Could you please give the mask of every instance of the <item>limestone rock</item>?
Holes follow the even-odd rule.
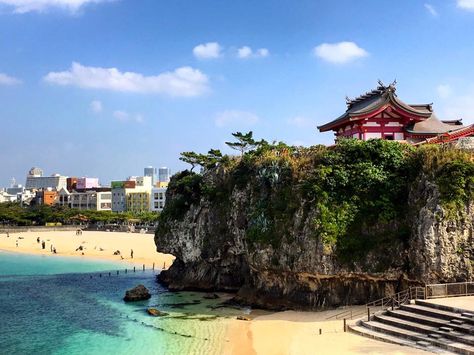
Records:
[[[151,308],[147,308],[147,313],[152,316],[157,317],[167,316],[168,314],[169,313],[159,311],[158,309],[149,307]]]
[[[125,302],[132,302],[144,300],[147,300],[151,298],[151,295],[149,291],[145,286],[140,284],[132,289],[126,291],[124,299]]]

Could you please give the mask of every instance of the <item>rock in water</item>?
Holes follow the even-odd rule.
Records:
[[[206,294],[202,297],[205,299],[218,299],[219,297],[218,295],[214,293],[215,294],[212,294],[208,293],[210,294]]]
[[[166,316],[168,315],[168,313],[159,311],[158,309],[154,308],[147,308],[147,312],[149,315],[157,317]]]
[[[132,302],[137,301],[146,300],[151,298],[151,295],[148,289],[143,285],[139,285],[134,288],[126,291],[124,299],[125,302]]]

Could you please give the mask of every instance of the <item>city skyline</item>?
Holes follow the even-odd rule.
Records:
[[[28,169],[38,165],[49,175],[56,172],[69,176],[98,176],[102,182],[123,178],[134,172],[141,174],[143,168],[158,160],[175,172],[187,167],[178,158],[181,151],[207,152],[211,147],[228,152],[224,142],[231,139],[231,132],[252,130],[255,137],[302,145],[331,144],[334,135],[318,133],[316,127],[337,117],[345,111],[345,96],[353,97],[374,88],[379,78],[387,84],[397,78],[399,98],[410,103],[434,103],[434,110],[444,119],[463,118],[464,123],[474,123],[474,76],[470,59],[474,54],[469,38],[474,31],[474,0],[414,1],[388,5],[375,0],[351,1],[279,1],[217,3],[210,1],[172,2],[117,0],[113,1],[87,0],[74,1],[0,0],[0,31],[4,36],[0,46],[3,55],[0,61],[0,117],[5,133],[0,144],[2,169],[0,173],[0,186],[8,186],[13,176],[21,185]]]

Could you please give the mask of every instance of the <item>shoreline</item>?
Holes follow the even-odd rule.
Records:
[[[168,268],[174,260],[174,256],[156,252],[156,247],[154,243],[154,235],[150,234],[129,233],[123,232],[83,231],[81,235],[76,235],[75,231],[27,231],[29,232],[10,233],[8,238],[6,233],[0,233],[0,250],[7,252],[35,255],[53,256],[80,258],[90,260],[100,260],[133,265],[142,268],[144,264],[146,269],[152,268],[154,263],[156,269]],[[115,250],[120,250],[121,255],[112,255]],[[52,247],[56,248],[57,254],[51,252]],[[45,244],[45,250],[40,246],[43,240]],[[131,258],[131,249],[135,257]],[[77,250],[81,245],[84,250]],[[39,236],[40,243],[36,242]]]

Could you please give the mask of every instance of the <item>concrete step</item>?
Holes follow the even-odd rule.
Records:
[[[442,350],[430,345],[426,346],[421,346],[416,344],[416,342],[411,341],[397,337],[371,330],[367,328],[360,325],[353,325],[348,327],[349,331],[358,335],[362,336],[379,341],[404,346],[426,350],[430,351],[434,353],[438,353],[449,354],[447,352],[443,352]]]
[[[469,345],[448,339],[443,338],[437,339],[429,337],[424,334],[409,330],[404,329],[390,325],[385,324],[374,320],[369,322],[363,321],[359,322],[362,326],[371,330],[372,331],[387,334],[393,337],[399,337],[406,341],[415,342],[424,341],[428,342],[432,345],[448,351],[460,354],[474,355],[474,346]]]
[[[438,304],[434,303],[424,300],[416,300],[414,304],[422,306],[432,308],[442,311],[453,313],[464,320],[467,323],[474,325],[474,315],[471,310],[468,310],[460,308],[443,305]]]
[[[435,339],[441,338],[445,338],[450,340],[469,345],[474,346],[474,336],[462,333],[455,330],[449,327],[435,327],[424,324],[419,323],[415,321],[411,321],[394,317],[387,313],[388,314],[378,314],[374,316],[374,320],[386,324],[419,333],[425,336],[431,337]]]
[[[422,314],[429,317],[447,320],[458,319],[464,321],[465,325],[470,327],[474,327],[474,319],[469,318],[461,316],[461,313],[457,313],[426,306],[417,304],[410,304],[408,305],[401,305],[400,309],[410,312]]]

